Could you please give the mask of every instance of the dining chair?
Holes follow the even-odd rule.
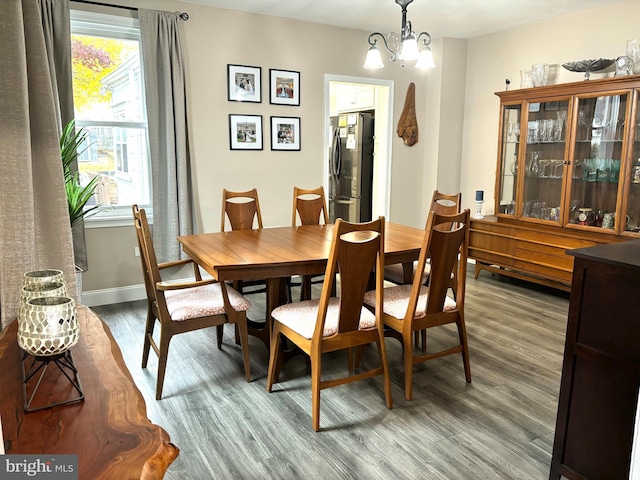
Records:
[[[221,232],[225,232],[227,220],[231,230],[241,230],[262,229],[263,225],[257,190],[255,188],[251,190],[242,192],[234,192],[223,189],[222,198]],[[233,281],[234,288],[240,292],[249,294],[266,292],[266,285],[264,280],[257,280],[253,281]],[[256,287],[260,287],[245,293],[245,287]]]
[[[429,210],[440,214],[449,215],[461,212],[461,193],[453,194],[447,194],[434,190]],[[385,280],[399,285],[405,283],[403,264],[393,264],[385,266]],[[423,283],[428,282],[430,269],[430,261],[427,260],[423,274]],[[411,278],[415,275],[417,260],[413,265],[413,271]],[[443,224],[442,228],[448,227]]]
[[[202,280],[197,265],[194,263],[195,281],[185,282],[163,282],[160,272],[173,267],[180,267],[193,262],[189,259],[157,264],[157,261],[145,210],[133,205],[133,214],[147,296],[148,307],[143,348],[142,368],[146,368],[151,347],[158,356],[158,368],[156,390],[156,400],[161,400],[170,342],[174,335],[214,326],[218,327],[227,323],[235,324],[238,328],[246,380],[250,381],[250,368],[246,311],[252,306],[249,300],[225,283],[212,280]],[[158,344],[153,337],[156,320],[160,326]],[[221,331],[218,329],[217,347],[221,350],[222,342]]]
[[[419,276],[415,276],[412,284],[392,286],[384,289],[384,305],[382,317],[384,324],[388,328],[385,333],[400,340],[403,347],[405,378],[405,396],[408,401],[412,399],[413,364],[461,352],[466,381],[471,382],[470,364],[464,313],[467,255],[469,237],[470,211],[467,209],[458,214],[444,215],[431,211],[428,217],[425,233],[418,261],[418,271],[423,271],[428,255],[432,257],[429,283],[426,287]],[[458,333],[458,344],[436,352],[413,352],[412,339],[415,332],[445,325],[455,323]],[[456,296],[455,300],[447,295],[451,280],[451,272],[456,269]],[[365,304],[372,308],[377,308],[377,292],[368,292],[364,298]]]
[[[440,214],[448,215],[460,213],[461,205],[461,193],[453,194],[446,194],[436,190],[433,192],[430,210]],[[403,264],[393,264],[385,266],[385,280],[399,285],[405,283]],[[431,266],[430,265],[430,259],[428,256],[422,275],[422,284],[428,284]],[[426,331],[415,333],[415,342],[417,347],[421,339],[423,351],[426,351]],[[451,280],[450,285],[455,298],[455,268],[451,275]],[[417,271],[417,261],[414,261],[412,268],[411,280]],[[451,225],[439,225],[439,228],[450,228]]]
[[[267,385],[267,391],[271,392],[273,385],[277,380],[279,366],[283,353],[280,347],[281,335],[294,344],[309,357],[311,366],[312,426],[315,432],[320,429],[320,390],[382,374],[387,408],[392,408],[392,399],[381,315],[383,299],[384,229],[384,216],[371,222],[358,224],[346,222],[341,219],[336,220],[320,299],[285,304],[272,311],[273,326]],[[321,354],[347,349],[348,373],[344,377],[321,380]],[[354,373],[353,355],[355,348],[374,342],[377,344],[380,365],[367,371]],[[373,312],[363,306],[363,300],[372,270],[375,270],[375,288],[372,292],[375,307]],[[330,296],[336,274],[339,270],[341,277],[339,296]]]
[[[263,224],[257,189],[254,188],[247,191],[231,191],[223,189],[222,196],[221,232],[226,231],[227,221],[231,230],[244,230],[263,229]],[[246,295],[259,294],[267,294],[267,287],[264,279],[246,281],[240,280],[232,282],[233,288],[242,294]],[[260,322],[255,323],[250,318],[248,321],[251,326],[259,329]],[[235,335],[237,345],[239,342],[239,333],[236,327]],[[218,327],[218,336],[222,336],[223,325]],[[263,340],[268,340],[267,336]]]
[[[292,226],[298,226],[327,224],[328,220],[327,207],[325,194],[322,186],[312,189],[304,189],[294,186],[293,197]],[[300,285],[300,301],[311,299],[312,291],[312,284],[318,284],[324,281],[324,275],[302,275]],[[297,285],[290,280],[289,287]]]

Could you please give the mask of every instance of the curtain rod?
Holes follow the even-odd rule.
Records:
[[[124,9],[134,11],[138,11],[138,8],[136,7],[125,6],[106,3],[89,0],[71,0],[71,1],[88,4],[93,5],[110,7]],[[185,12],[176,12],[180,18],[184,21],[189,20],[189,15]]]

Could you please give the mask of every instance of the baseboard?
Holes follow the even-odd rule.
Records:
[[[122,287],[104,289],[82,292],[82,304],[91,307],[132,301],[146,299],[146,290],[144,284],[133,285]]]

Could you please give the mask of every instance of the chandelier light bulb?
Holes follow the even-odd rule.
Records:
[[[402,47],[398,56],[398,59],[402,61],[414,61],[418,59],[420,55],[417,42],[415,36],[411,32],[407,37],[402,43]]]
[[[375,44],[369,48],[363,68],[368,69],[380,69],[384,67],[384,65],[382,61],[380,52]]]
[[[435,68],[435,63],[433,58],[433,54],[429,46],[428,46],[420,52],[420,56],[418,60],[415,65],[415,68],[420,69],[424,69]]]

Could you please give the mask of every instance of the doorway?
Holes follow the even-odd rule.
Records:
[[[374,133],[374,156],[373,179],[372,212],[373,219],[383,214],[387,219],[390,211],[392,118],[393,108],[393,81],[377,79],[332,75],[326,74],[325,79],[325,114],[326,124],[324,166],[324,182],[326,192],[329,187],[329,155],[332,136],[330,117],[343,113],[366,111],[372,112],[375,118]]]

